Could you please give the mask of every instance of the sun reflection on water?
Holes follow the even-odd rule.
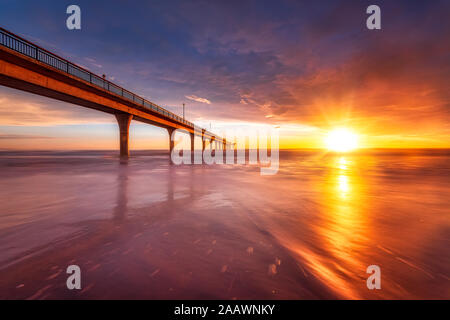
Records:
[[[349,185],[348,176],[344,175],[339,175],[338,178],[338,189],[340,197],[344,199],[346,198],[348,194],[350,189]]]
[[[329,169],[325,184],[319,186],[327,207],[321,213],[321,221],[316,228],[324,247],[330,255],[316,255],[313,260],[311,254],[307,259],[317,275],[325,281],[341,295],[346,298],[360,298],[357,290],[351,283],[359,283],[358,274],[360,270],[365,270],[360,261],[357,254],[365,245],[367,238],[365,234],[367,220],[360,210],[361,182],[357,173],[355,159],[346,157],[331,157],[325,160]],[[347,281],[352,277],[355,281]]]
[[[336,175],[337,182],[336,187],[338,196],[343,200],[347,200],[351,195],[351,188],[349,174],[349,169],[350,161],[344,157],[340,157],[336,162],[335,168],[337,169],[332,173]]]
[[[338,164],[338,168],[342,170],[347,170],[348,166],[348,161],[344,158],[346,157],[341,157],[340,159],[339,157]]]

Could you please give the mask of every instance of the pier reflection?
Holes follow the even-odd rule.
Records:
[[[128,161],[123,161],[118,167],[117,172],[118,170],[117,181],[117,200],[116,205],[113,212],[113,216],[114,220],[118,223],[122,222],[126,217],[127,213],[128,199],[128,180],[129,178]]]

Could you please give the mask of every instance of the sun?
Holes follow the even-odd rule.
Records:
[[[355,133],[348,129],[344,128],[339,128],[333,130],[328,133],[325,139],[325,143],[328,150],[339,152],[346,152],[354,150],[358,147],[358,137]]]

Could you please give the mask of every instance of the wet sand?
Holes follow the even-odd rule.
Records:
[[[0,299],[320,299],[450,299],[450,150],[379,151],[345,155],[328,154],[316,151],[283,151],[280,156],[280,170],[276,176],[261,176],[258,166],[240,165],[194,165],[170,166],[166,152],[135,152],[128,162],[119,162],[115,152],[0,152]],[[68,290],[66,268],[73,263],[81,267],[82,290]],[[381,267],[381,290],[368,290],[366,268],[373,264]]]

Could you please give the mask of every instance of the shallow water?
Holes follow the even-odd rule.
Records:
[[[43,299],[61,298],[246,299],[321,299],[325,298],[388,299],[450,299],[450,150],[378,151],[341,155],[309,151],[285,151],[280,154],[280,171],[274,176],[261,176],[258,166],[240,165],[170,165],[165,152],[135,152],[129,162],[119,162],[115,152],[1,152],[0,160],[0,299],[20,298]],[[82,290],[68,290],[66,268],[73,263],[81,267]],[[381,290],[369,290],[366,285],[368,265],[378,265],[381,269]]]

